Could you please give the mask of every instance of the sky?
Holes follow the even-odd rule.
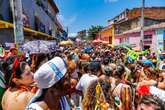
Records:
[[[65,30],[68,28],[68,31],[70,35],[74,35],[79,31],[86,29],[88,29],[92,26],[90,25],[96,25],[107,26],[108,24],[107,20],[111,19],[119,14],[127,8],[130,9],[137,7],[140,7],[142,3],[140,2],[143,0],[54,0],[59,10],[58,18]],[[145,6],[149,7],[154,6],[164,6],[165,8],[165,0],[145,0]]]

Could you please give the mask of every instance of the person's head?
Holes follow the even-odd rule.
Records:
[[[57,103],[53,103],[51,103],[55,101],[53,100],[56,99],[56,102],[58,102],[62,96],[64,96],[70,93],[71,87],[71,82],[70,84],[71,78],[70,80],[70,75],[67,70],[67,66],[64,60],[60,57],[56,57],[51,60],[45,63],[38,69],[34,75],[34,79],[40,91],[45,91],[44,94],[43,99],[46,103],[50,109],[51,110],[55,110],[53,109],[57,108]]]
[[[124,65],[119,64],[119,65],[116,66],[116,70],[114,71],[114,75],[112,75],[116,78],[122,79],[124,76],[123,76],[125,72],[125,68]]]
[[[48,57],[47,54],[33,54],[31,55],[32,65],[31,66],[33,71],[35,71],[44,63],[48,61]]]
[[[34,75],[34,79],[36,82],[39,89],[47,89],[52,87],[56,87],[56,84],[57,86],[60,82],[60,85],[58,89],[62,89],[62,87],[65,92],[66,92],[65,88],[69,88],[64,86],[67,86],[64,84],[68,84],[68,80],[66,80],[66,78],[70,78],[71,77],[67,75],[69,75],[67,71],[67,66],[64,60],[60,57],[56,57],[51,60],[45,63],[38,69]],[[62,90],[61,91],[62,93]]]
[[[108,58],[104,58],[103,60],[103,64],[106,65],[110,64],[109,63],[109,59]]]
[[[109,66],[108,68],[104,68],[105,74],[105,75],[109,77],[112,76],[113,71]]]
[[[83,73],[88,73],[89,67],[88,69],[89,63],[90,62],[82,61],[81,60],[80,67],[79,68],[83,75]]]
[[[12,54],[13,55],[17,55],[18,51],[19,50],[15,47],[12,47],[11,46],[10,51]]]
[[[33,72],[32,74],[31,69],[29,65],[25,62],[19,62],[19,59],[17,58],[12,58],[9,60],[8,58],[6,61],[3,65],[3,70],[5,74],[5,79],[7,83],[8,86],[12,88],[22,86],[28,86],[32,84],[33,82]],[[13,63],[10,62],[13,60]]]
[[[73,60],[73,54],[69,54],[67,57],[68,60]]]
[[[164,102],[160,99],[154,96],[150,95],[148,96],[147,94],[145,97],[144,95],[141,99],[139,104],[138,105],[137,110],[165,110]]]
[[[101,70],[101,66],[99,61],[91,61],[89,65],[88,64],[88,68],[89,72],[95,75],[97,75]]]

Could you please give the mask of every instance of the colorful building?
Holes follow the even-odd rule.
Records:
[[[158,29],[157,29],[155,33],[156,33],[156,36],[157,40],[156,38],[157,42],[157,49],[161,50],[159,49],[164,50],[165,50],[165,25],[164,28]]]
[[[114,44],[113,40],[114,42],[114,26],[112,25],[107,27],[104,28],[104,30],[103,28],[99,34],[100,41],[101,40],[106,41],[110,43],[110,44]]]
[[[101,36],[100,38],[105,40],[108,41],[112,37],[107,38],[113,34],[111,33],[113,33],[111,28],[108,28],[114,26],[114,40],[111,42],[115,42],[115,45],[124,44],[129,44],[133,46],[134,47],[140,47],[141,40],[140,36],[141,22],[141,8],[135,8],[131,9],[127,9],[125,10],[121,13],[108,21],[108,26],[101,32]],[[165,7],[145,7],[144,10],[144,25],[145,29],[144,34],[144,38],[143,45],[144,43],[144,48],[149,48],[151,47],[155,49],[162,47],[164,44],[162,40],[163,32],[164,32],[162,28],[165,28],[161,25],[164,25],[165,19]],[[160,36],[158,40],[157,38],[157,35]],[[159,43],[158,42],[159,39]],[[157,45],[159,44],[159,46]]]
[[[22,17],[23,17],[24,33],[24,40],[25,42],[31,40],[38,39],[42,39],[46,40],[51,39],[49,40],[55,39],[53,40],[57,39],[57,34],[58,34],[64,31],[61,25],[57,19],[57,15],[59,12],[59,10],[53,0],[22,0],[22,8],[23,12]],[[0,39],[1,37],[0,43],[3,44],[6,42],[14,42],[13,22],[13,20],[12,13],[10,5],[10,0],[3,0],[0,5]]]
[[[165,49],[165,42],[164,38],[165,28],[165,22],[164,22],[162,23],[161,23],[145,27],[144,28],[144,38],[143,45],[144,43],[144,48],[150,48],[150,47],[154,49],[154,50],[163,49],[161,50]],[[140,28],[135,28],[137,29],[130,30],[125,32],[121,34],[117,34],[115,35],[115,39],[116,45],[118,45],[122,43],[124,43],[132,45],[132,47],[140,47],[140,38],[141,40],[140,34],[140,30],[141,32]]]

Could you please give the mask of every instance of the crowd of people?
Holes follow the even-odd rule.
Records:
[[[88,42],[84,42],[86,43],[61,46],[58,47],[55,52],[47,53],[38,53],[34,54],[19,52],[17,48],[10,48],[9,53],[0,57],[0,99],[1,103],[0,110],[165,110],[165,55],[163,52],[157,53],[150,50],[136,51],[126,46],[120,47],[113,47],[101,44],[92,44]]]

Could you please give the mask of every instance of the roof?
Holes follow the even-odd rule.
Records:
[[[165,20],[165,7],[145,7],[144,10],[144,17],[147,18],[155,20]],[[139,17],[141,17],[141,8],[134,8],[130,10],[129,10],[127,14],[128,20],[133,19]]]
[[[144,17],[147,18],[155,20],[165,20],[165,7],[145,7],[144,10]],[[126,9],[122,12],[113,18],[107,21],[109,22],[113,20],[123,13],[126,13],[126,20],[129,20],[134,19],[140,17],[141,17],[141,8],[135,8],[131,9]]]
[[[55,12],[59,13],[59,10],[57,6],[54,1],[55,0],[48,0],[48,1],[51,5],[55,11]]]
[[[111,19],[108,20],[109,23],[112,19],[113,20],[123,13],[130,11],[128,10],[130,9],[126,9],[123,11],[122,12]]]
[[[100,31],[102,32],[107,30],[113,28],[113,25],[110,25],[105,27]]]

